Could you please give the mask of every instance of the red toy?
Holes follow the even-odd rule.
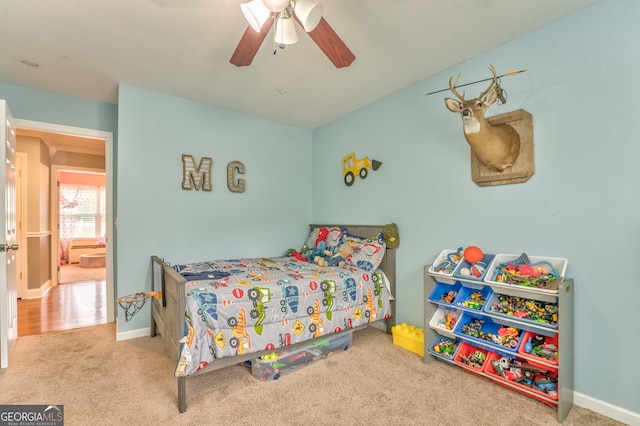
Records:
[[[466,262],[470,264],[474,264],[478,262],[481,262],[484,256],[483,251],[479,247],[475,246],[469,246],[464,249],[463,256]]]

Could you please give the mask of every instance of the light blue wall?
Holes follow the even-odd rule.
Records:
[[[634,358],[640,351],[637,328],[640,323],[640,287],[636,278],[640,255],[640,200],[638,162],[640,157],[635,102],[640,94],[638,42],[640,38],[640,1],[605,1],[394,94],[314,131],[313,138],[313,221],[318,222],[398,223],[402,241],[398,251],[397,320],[422,325],[423,265],[431,263],[442,249],[476,244],[489,253],[517,253],[568,258],[567,276],[575,278],[575,390],[589,396],[640,414],[640,400],[637,391],[640,381],[640,365]],[[424,96],[428,92],[448,87],[448,76],[462,72],[461,84],[490,76],[486,68],[492,62],[499,73],[527,67],[528,73],[501,80],[508,95],[507,105],[491,107],[488,116],[522,108],[534,115],[535,175],[525,184],[479,188],[471,179],[469,149],[463,137],[460,118],[447,110],[443,100],[448,94]],[[383,161],[382,168],[350,187],[343,185],[339,160],[350,151]],[[477,94],[485,88],[484,83],[465,88],[468,95]],[[364,206],[341,208],[334,206]]]
[[[80,98],[67,96],[23,86],[0,82],[0,98],[6,100],[12,113],[13,117],[28,120],[110,132],[114,133],[114,145],[117,133],[117,119],[118,109],[116,105]]]
[[[117,292],[119,296],[150,289],[150,256],[155,254],[174,263],[223,258],[282,255],[287,249],[302,246],[311,218],[311,131],[272,121],[127,85],[120,85],[119,97],[118,205],[117,218],[118,244]],[[192,154],[198,165],[202,157],[213,157],[212,192],[182,189],[182,154]],[[227,163],[240,160],[245,167],[246,188],[245,193],[232,193],[227,188]],[[148,307],[126,323],[122,310],[118,311],[120,332],[148,327],[150,322]]]

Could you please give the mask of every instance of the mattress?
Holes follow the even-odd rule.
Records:
[[[186,298],[185,327],[175,374],[178,377],[191,375],[219,358],[231,357],[266,350],[276,349],[387,318],[391,315],[389,281],[382,270],[365,270],[350,266],[323,267],[291,257],[217,260],[173,266],[187,281],[185,286]]]

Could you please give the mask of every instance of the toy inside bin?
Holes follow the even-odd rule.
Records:
[[[485,277],[491,263],[495,256],[496,255],[490,254],[484,254],[482,260],[472,265],[463,258],[460,263],[459,267],[455,270],[453,276],[460,279],[469,280],[483,281]]]
[[[458,339],[436,334],[428,349],[429,353],[445,361],[452,362],[453,360],[459,345]]]
[[[487,358],[484,368],[484,373],[491,377],[496,382],[500,381],[508,383],[513,386],[521,389],[535,395],[557,401],[558,397],[557,390],[557,379],[558,373],[556,369],[535,363],[519,357],[515,358],[505,357],[503,355],[491,352]],[[547,402],[540,399],[543,402]]]
[[[313,341],[303,345],[292,348],[286,348],[278,353],[274,353],[252,360],[251,363],[252,375],[256,378],[262,381],[273,380],[277,380],[284,375],[302,368],[316,360],[323,359],[333,354],[341,351],[345,351],[351,346],[352,338],[352,332],[339,334],[331,335]]]
[[[473,341],[484,347],[488,347],[499,352],[516,353],[522,341],[523,331],[517,328],[499,324],[487,317],[473,314],[465,311],[459,320],[454,330],[455,334],[466,339]]]
[[[488,299],[484,307],[484,311],[495,315],[528,323],[533,325],[547,327],[551,329],[558,329],[558,304],[554,302],[546,302],[538,300],[530,299],[518,296],[514,296],[493,292]]]
[[[479,374],[483,371],[484,366],[489,355],[490,351],[486,349],[477,347],[462,340],[454,357],[454,362],[472,373]]]
[[[559,352],[558,335],[548,336],[536,332],[526,331],[523,336],[523,341],[518,350],[519,355],[520,354],[538,359],[542,362],[556,365],[558,364]]]
[[[557,292],[566,272],[567,260],[563,258],[559,258],[528,256],[525,252],[520,255],[506,254],[499,254],[495,256],[485,276],[485,282],[492,284],[505,284],[537,288],[541,290]],[[522,267],[527,267],[525,272]]]
[[[452,306],[462,286],[458,281],[452,284],[438,283],[437,282],[429,298],[430,301],[439,305]]]
[[[454,329],[457,322],[462,313],[462,312],[457,310],[443,307],[439,307],[433,315],[430,320],[429,325],[431,328],[436,330],[436,332],[447,336],[454,337]]]
[[[460,290],[453,304],[457,308],[475,311],[482,311],[487,301],[492,293],[491,287],[487,286],[483,286],[479,289],[463,286]]]
[[[461,247],[456,250],[443,250],[433,263],[429,269],[429,273],[439,282],[450,284],[454,283],[456,280],[453,276],[455,270],[458,266],[463,257],[463,248]]]

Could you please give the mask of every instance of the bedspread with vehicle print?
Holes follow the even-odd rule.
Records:
[[[186,288],[185,332],[175,373],[177,377],[190,375],[219,358],[279,348],[389,317],[391,312],[388,280],[382,270],[367,271],[351,267],[322,267],[290,257],[241,259],[201,262],[174,266],[175,270],[187,279]]]

